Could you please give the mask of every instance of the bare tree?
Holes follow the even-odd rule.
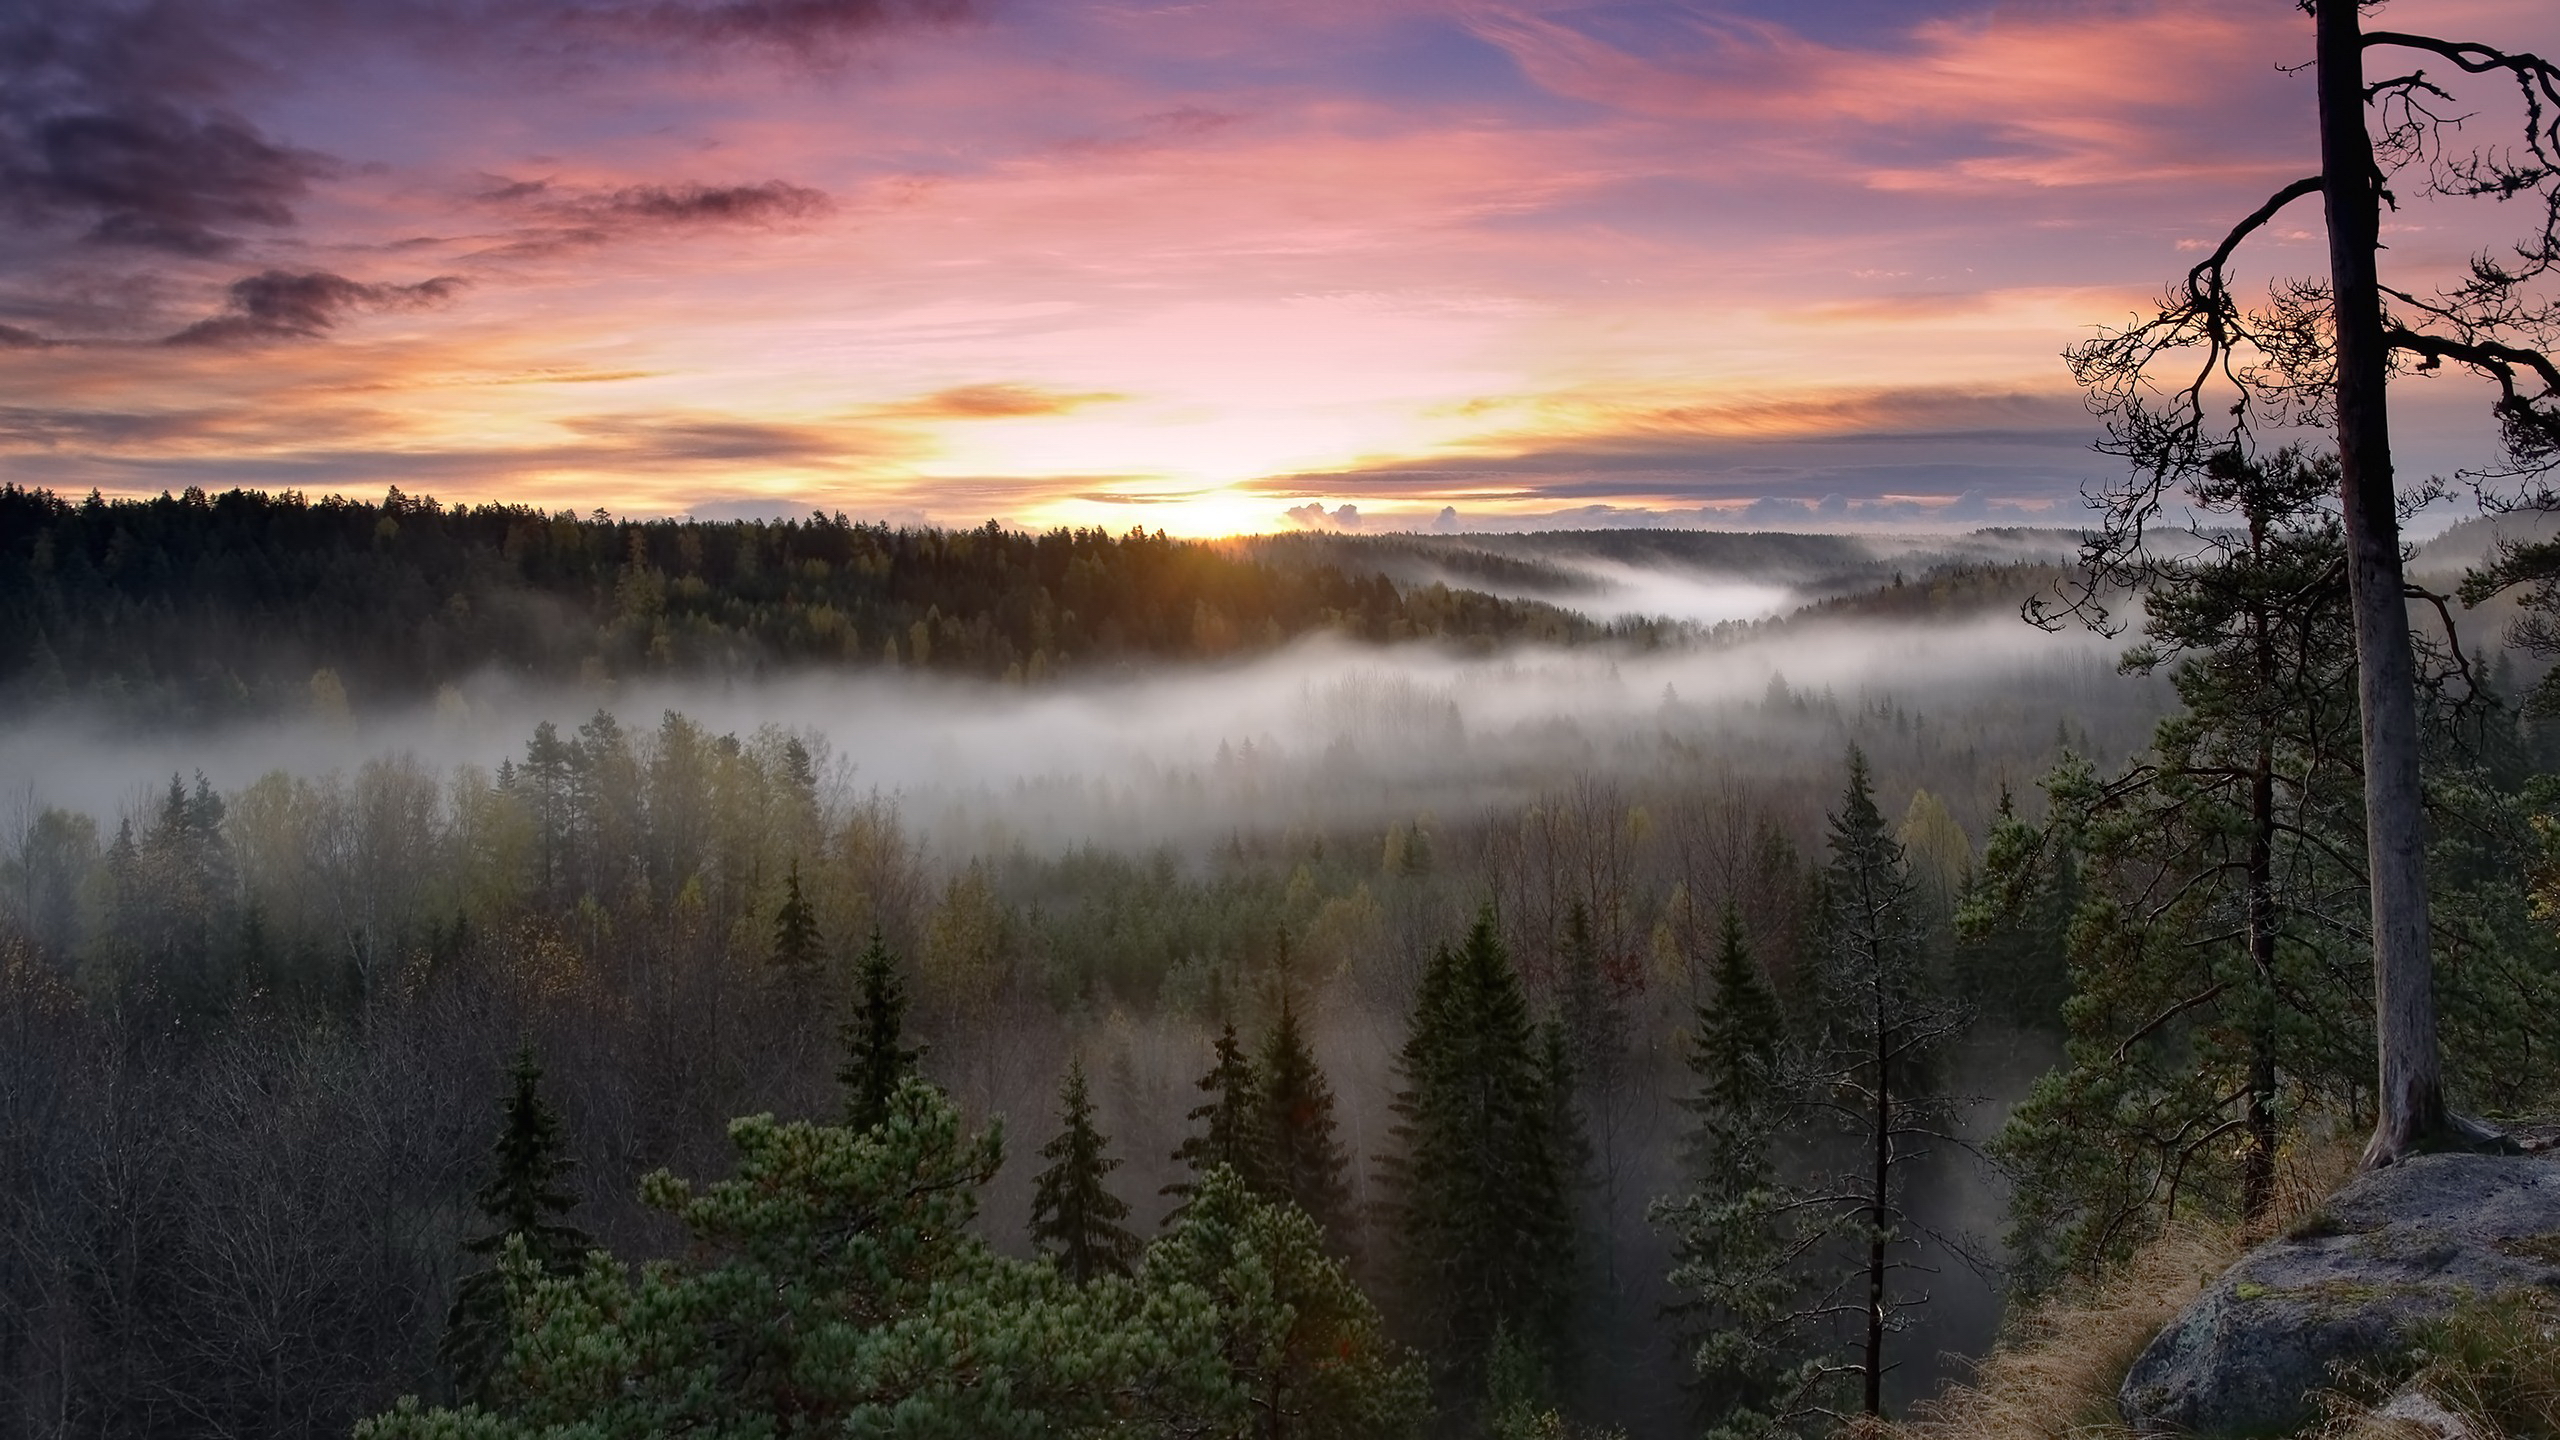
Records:
[[[2502,459],[2466,475],[2482,498],[2553,498],[2545,481],[2560,461],[2560,296],[2560,67],[2539,57],[2476,43],[2362,28],[2368,0],[2298,0],[2314,22],[2321,170],[2284,186],[2244,219],[2165,296],[2156,314],[2073,348],[2066,357],[2108,430],[2100,448],[2130,460],[2134,478],[2100,498],[2105,518],[2088,544],[2083,586],[2063,608],[2105,628],[2108,595],[2146,583],[2156,562],[2143,533],[2222,454],[2252,451],[2261,430],[2334,428],[2358,662],[2379,1057],[2379,1120],[2364,1161],[2378,1167],[2425,1148],[2501,1144],[2493,1131],[2448,1111],[2442,1094],[2430,949],[2414,659],[2399,529],[2402,511],[2447,492],[2435,478],[2404,492],[2393,477],[2386,397],[2391,375],[2457,366],[2493,384]],[[2379,265],[2381,208],[2399,204],[2395,183],[2426,197],[2530,202],[2536,224],[2508,254],[2481,253],[2458,282],[2426,292],[2385,283]],[[2263,306],[2242,303],[2230,274],[2236,251],[2290,206],[2317,194],[2326,202],[2330,276],[2278,283]],[[2466,149],[2449,143],[2468,116],[2422,66],[2431,57],[2470,75],[2505,77],[2522,95],[2521,141]],[[2368,82],[2366,52],[2416,52],[2422,67]]]

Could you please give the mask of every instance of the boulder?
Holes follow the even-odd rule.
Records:
[[[2316,1395],[2334,1383],[2342,1367],[2391,1358],[2409,1348],[2419,1328],[2468,1299],[2535,1290],[2560,1297],[2560,1156],[2532,1152],[2519,1156],[2428,1154],[2355,1178],[2287,1234],[2260,1247],[2223,1275],[2152,1341],[2122,1382],[2118,1406],[2128,1427],[2147,1435],[2270,1436],[2290,1434],[2317,1419]]]

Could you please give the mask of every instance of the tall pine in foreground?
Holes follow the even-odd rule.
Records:
[[[488,1228],[464,1244],[465,1251],[483,1262],[459,1281],[439,1354],[453,1374],[457,1391],[467,1400],[483,1398],[507,1351],[511,1333],[503,1260],[513,1242],[542,1274],[561,1277],[577,1270],[590,1243],[586,1233],[561,1218],[578,1202],[565,1180],[574,1165],[565,1152],[557,1117],[539,1095],[541,1069],[528,1045],[514,1061],[489,1177],[474,1197]]]
[[[903,1044],[903,1024],[907,1001],[894,958],[876,927],[858,963],[856,1007],[843,1028],[846,1058],[837,1076],[844,1089],[847,1123],[856,1130],[866,1130],[886,1121],[900,1083],[914,1072],[923,1050]]]
[[[2066,1064],[2043,1078],[2006,1127],[1998,1148],[2016,1176],[2011,1239],[2029,1286],[2117,1262],[2183,1204],[2257,1218],[2273,1203],[2277,1157],[2304,1111],[2362,1109],[2375,1073],[2363,855],[2354,646],[2338,525],[2329,507],[2338,482],[2335,462],[2287,450],[2260,462],[2227,453],[2195,487],[2198,506],[2235,524],[2160,573],[2145,597],[2145,638],[2120,663],[2139,674],[2167,668],[2183,708],[2155,727],[2151,750],[2111,777],[2069,760],[2045,782],[2053,802],[2046,849],[2085,868],[2086,882],[2070,943]],[[1986,867],[1995,876],[2028,869],[2032,849]],[[2447,831],[2468,830],[2467,817],[2445,813]]]
[[[1408,1037],[1398,1057],[1403,1084],[1395,1102],[1397,1152],[1384,1158],[1394,1247],[1391,1269],[1410,1331],[1431,1364],[1444,1419],[1464,1429],[1487,1393],[1490,1362],[1498,1335],[1524,1346],[1539,1370],[1552,1374],[1568,1351],[1574,1268],[1574,1205],[1564,1145],[1557,1134],[1546,1047],[1489,909],[1480,915],[1461,946],[1442,946],[1423,975]]]
[[[1108,1142],[1095,1125],[1093,1107],[1081,1061],[1072,1061],[1060,1095],[1062,1130],[1039,1153],[1052,1163],[1036,1177],[1031,1233],[1034,1243],[1057,1260],[1062,1272],[1081,1285],[1104,1275],[1127,1275],[1140,1250],[1140,1240],[1121,1223],[1129,1216],[1129,1206],[1108,1189],[1105,1177],[1121,1163],[1107,1153]]]
[[[1787,1112],[1783,1014],[1746,942],[1739,912],[1727,901],[1707,999],[1697,1007],[1687,1061],[1695,1089],[1683,1103],[1696,1123],[1690,1146],[1694,1175],[1689,1193],[1656,1201],[1650,1216],[1669,1238],[1675,1263],[1668,1279],[1680,1298],[1671,1306],[1690,1351],[1691,1381],[1709,1440],[1793,1440],[1829,1429],[1824,1382],[1840,1369],[1823,1360],[1803,1253],[1812,1234],[1796,1222],[1803,1196],[1776,1183],[1769,1147]]]
[[[1269,1195],[1293,1203],[1318,1223],[1330,1251],[1346,1254],[1354,1236],[1347,1178],[1348,1158],[1336,1135],[1335,1097],[1313,1054],[1290,992],[1284,984],[1278,1014],[1257,1068],[1261,1079],[1259,1134],[1264,1148],[1262,1170]]]

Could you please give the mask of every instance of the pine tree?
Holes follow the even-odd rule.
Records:
[[[1429,1396],[1422,1365],[1410,1352],[1388,1340],[1375,1309],[1327,1246],[1313,1219],[1293,1206],[1254,1194],[1231,1168],[1212,1164],[1203,1174],[1181,1220],[1147,1251],[1141,1284],[1159,1290],[1180,1285],[1217,1302],[1219,1349],[1252,1417],[1244,1426],[1219,1433],[1255,1440],[1398,1440],[1418,1434]]]
[[[2334,463],[2286,451],[2260,464],[2225,455],[2198,491],[2198,504],[2241,521],[2187,561],[2164,568],[2145,601],[2145,642],[2124,656],[2126,670],[2167,668],[2184,709],[2155,728],[2151,752],[2111,777],[2071,757],[2045,781],[2053,808],[2046,834],[1985,865],[2004,890],[1992,917],[2018,925],[2050,873],[2082,889],[2070,944],[2065,1066],[2040,1081],[1996,1145],[2017,1176],[2012,1237],[2028,1286],[2116,1261],[2165,1219],[2169,1198],[2252,1215],[2272,1202],[2275,1158],[2304,1103],[2353,1110],[2370,1090],[2374,1047],[2364,928],[2363,794],[2356,756],[2355,661],[2337,523],[2327,506],[2337,482]]]
[[[1929,1062],[1965,1027],[1966,1013],[1935,992],[1906,858],[1876,805],[1866,758],[1853,747],[1848,788],[1829,828],[1826,929],[1820,977],[1823,1019],[1813,1050],[1809,1094],[1818,1094],[1839,1127],[1854,1139],[1862,1163],[1828,1188],[1842,1199],[1829,1208],[1835,1232],[1863,1237],[1863,1259],[1846,1279],[1866,1317],[1858,1352],[1865,1413],[1881,1415],[1886,1335],[1908,1324],[1907,1310],[1927,1297],[1895,1293],[1890,1277],[1908,1264],[1899,1255],[1914,1239],[1902,1201],[1907,1167],[1924,1157],[1950,1106],[1926,1085]]]
[[[1574,1257],[1573,1200],[1566,1156],[1560,1153],[1545,1049],[1489,907],[1459,947],[1441,946],[1424,975],[1399,1065],[1404,1085],[1395,1102],[1397,1153],[1384,1158],[1395,1249],[1392,1268],[1413,1333],[1431,1363],[1444,1410],[1459,1417],[1483,1403],[1487,1365],[1497,1334],[1511,1334],[1549,1365],[1568,1349]]]
[[[565,1181],[574,1164],[565,1153],[558,1118],[538,1093],[541,1069],[529,1044],[519,1052],[512,1069],[498,1137],[492,1151],[490,1177],[474,1196],[489,1229],[464,1244],[465,1251],[485,1262],[459,1281],[440,1352],[466,1399],[484,1397],[507,1353],[511,1326],[503,1261],[511,1246],[521,1246],[524,1255],[542,1274],[558,1276],[576,1271],[590,1245],[586,1233],[561,1218],[578,1203]]]
[[[784,901],[775,916],[771,956],[773,965],[784,975],[803,982],[816,974],[823,960],[823,942],[813,908],[803,896],[798,862],[795,858],[788,869]]]
[[[1766,1185],[1769,1178],[1768,1142],[1780,1119],[1779,1062],[1785,1035],[1784,1015],[1748,945],[1737,906],[1729,899],[1721,909],[1719,943],[1710,974],[1711,998],[1694,1009],[1695,1033],[1685,1061],[1696,1086],[1684,1105],[1694,1119],[1693,1159],[1699,1190],[1725,1201]]]
[[[1210,1171],[1222,1165],[1234,1171],[1252,1193],[1267,1194],[1261,1080],[1241,1046],[1234,1023],[1224,1023],[1215,1045],[1212,1067],[1199,1078],[1197,1086],[1208,1098],[1188,1112],[1187,1118],[1198,1127],[1170,1157],[1186,1167],[1187,1178],[1166,1185],[1160,1193],[1185,1198],[1167,1220],[1170,1225],[1188,1209],[1188,1199]]]
[[[2069,993],[2067,937],[2081,897],[2079,850],[2066,829],[2048,830],[2019,818],[2011,791],[2003,785],[1985,848],[1983,867],[1964,888],[1955,913],[1955,977],[1961,997],[2012,1024],[2049,1030],[2061,1027],[2063,1004]]]
[[[1085,1075],[1080,1060],[1072,1062],[1060,1094],[1062,1131],[1038,1152],[1052,1164],[1036,1177],[1031,1233],[1036,1245],[1055,1258],[1066,1275],[1081,1285],[1104,1275],[1127,1275],[1142,1245],[1123,1225],[1130,1207],[1108,1190],[1105,1177],[1121,1163],[1107,1154],[1108,1140],[1097,1130]]]
[[[847,1056],[837,1078],[844,1088],[847,1125],[864,1131],[885,1121],[901,1081],[913,1074],[924,1050],[903,1045],[903,1022],[907,1001],[894,959],[876,927],[858,963],[856,1013],[841,1027]]]
[[[1825,1383],[1837,1368],[1824,1363],[1804,1262],[1805,1232],[1793,1222],[1803,1197],[1775,1183],[1769,1147],[1786,1111],[1783,1016],[1745,940],[1739,912],[1729,901],[1722,911],[1720,944],[1711,971],[1711,1000],[1698,1006],[1687,1062],[1696,1087],[1683,1104],[1697,1122],[1691,1150],[1696,1173],[1689,1193],[1656,1201],[1649,1214],[1670,1240],[1675,1265],[1668,1278],[1679,1298],[1672,1307],[1690,1346],[1691,1381],[1711,1440],[1783,1440],[1828,1429]]]
[[[1348,1251],[1352,1241],[1352,1216],[1347,1182],[1348,1156],[1336,1137],[1335,1097],[1311,1050],[1291,996],[1284,985],[1276,1020],[1257,1067],[1261,1082],[1258,1130],[1264,1149],[1262,1168],[1268,1193],[1295,1204],[1319,1224],[1329,1247],[1338,1254]]]

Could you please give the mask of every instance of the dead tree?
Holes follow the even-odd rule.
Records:
[[[2166,293],[2156,313],[2073,348],[2065,356],[2107,430],[2099,448],[2130,461],[2131,480],[2096,498],[2104,515],[2086,550],[2082,585],[2057,609],[2031,606],[2031,618],[2054,624],[2067,615],[2110,628],[2107,597],[2146,584],[2157,564],[2144,535],[2220,454],[2251,454],[2260,432],[2317,427],[2335,431],[2358,664],[2377,1027],[2379,1120],[2364,1161],[2378,1167],[2422,1149],[2503,1144],[2493,1131],[2448,1111],[2442,1094],[2430,950],[2414,657],[2399,534],[2401,509],[2447,493],[2443,478],[2403,488],[2394,479],[2386,407],[2391,376],[2457,367],[2493,384],[2501,460],[2464,475],[2485,501],[2552,500],[2547,481],[2560,460],[2560,270],[2560,67],[2533,54],[2361,26],[2366,0],[2299,0],[2314,22],[2321,168],[2273,193]],[[2380,271],[2380,212],[2398,204],[2395,184],[2429,197],[2528,201],[2537,221],[2508,254],[2479,254],[2459,282],[2428,291],[2386,283]],[[2289,207],[2316,194],[2326,202],[2330,276],[2278,283],[2264,304],[2244,303],[2231,282],[2235,252]],[[2523,104],[2521,141],[2465,149],[2449,144],[2469,117],[2423,66],[2436,62],[2515,84]],[[2367,81],[2366,52],[2418,55],[2420,67]]]

